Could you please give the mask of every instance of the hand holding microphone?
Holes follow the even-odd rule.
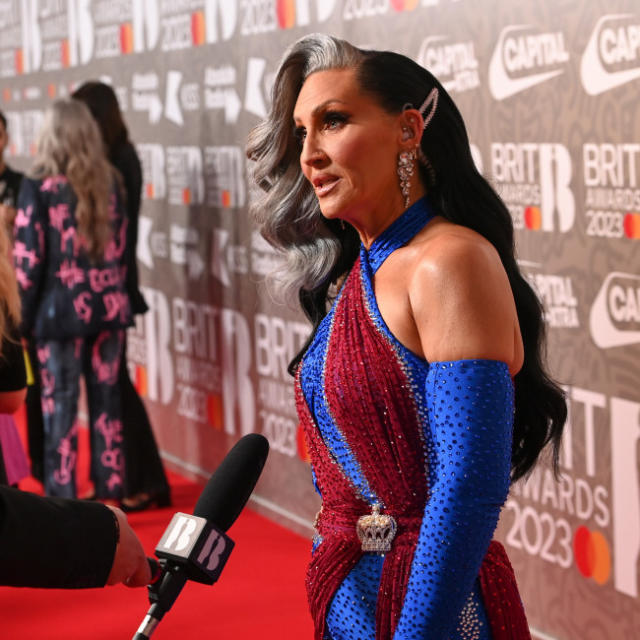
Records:
[[[133,640],[142,640],[149,638],[166,612],[170,609],[188,579],[209,584],[217,580],[235,543],[225,533],[237,518],[251,495],[266,461],[269,447],[267,439],[258,434],[250,434],[240,439],[227,455],[206,485],[195,506],[193,515],[176,513],[155,550],[162,567],[161,575],[149,588],[149,598],[151,606]]]
[[[119,508],[108,506],[113,513],[116,520],[118,532],[118,538],[113,564],[107,580],[107,586],[122,583],[129,587],[137,587],[144,586],[150,583],[152,579],[152,570],[141,543],[127,521],[126,515]]]

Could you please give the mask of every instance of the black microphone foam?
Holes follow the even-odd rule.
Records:
[[[235,521],[241,512],[249,498],[257,482],[266,461],[269,449],[268,441],[263,435],[252,433],[241,438],[228,453],[212,476],[203,490],[195,506],[193,515],[204,518],[225,533]]]

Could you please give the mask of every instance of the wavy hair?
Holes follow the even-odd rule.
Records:
[[[0,224],[0,347],[5,340],[10,340],[14,339],[11,334],[10,327],[18,327],[21,319],[20,312],[21,307],[18,286],[11,257],[11,245],[8,233],[4,224]]]
[[[103,143],[99,129],[86,105],[75,99],[62,99],[54,102],[46,112],[43,127],[38,138],[36,155],[31,173],[36,178],[40,179],[51,176],[65,175],[77,199],[77,204],[75,213],[78,225],[78,232],[85,241],[88,254],[94,259],[102,258],[105,248],[111,237],[112,230],[109,212],[109,201],[111,189],[114,183],[114,172],[106,157]]]
[[[393,52],[362,50],[345,41],[327,35],[313,34],[300,39],[287,50],[276,75],[270,111],[265,121],[254,128],[248,139],[247,154],[252,163],[251,176],[259,188],[251,206],[251,212],[266,240],[285,253],[286,262],[280,274],[285,292],[296,288],[303,309],[315,328],[326,313],[330,285],[348,272],[358,255],[359,239],[350,224],[343,231],[338,221],[324,220],[311,186],[302,174],[293,123],[293,110],[300,90],[306,78],[314,72],[337,69],[354,69],[360,88],[391,114],[398,114],[408,105],[419,108],[435,87],[438,92],[437,107],[423,135],[420,148],[426,160],[420,171],[430,205],[435,212],[453,223],[471,228],[482,235],[496,248],[508,277],[515,301],[525,352],[524,365],[515,378],[515,409],[511,469],[512,482],[531,472],[544,446],[551,442],[553,469],[558,470],[559,450],[567,409],[563,392],[544,370],[545,335],[541,303],[520,272],[515,259],[513,223],[509,211],[489,183],[480,175],[473,161],[466,129],[461,114],[445,89],[431,73],[407,57]],[[289,366],[293,372],[305,350],[306,345]]]

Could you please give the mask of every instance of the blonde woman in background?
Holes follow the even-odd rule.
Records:
[[[20,407],[26,395],[26,377],[19,332],[17,328],[20,322],[20,301],[14,271],[10,259],[10,242],[4,225],[0,225],[0,484],[16,485],[20,480],[29,475],[28,463],[20,441],[12,414]]]
[[[35,339],[41,385],[45,435],[44,454],[44,485],[47,495],[76,497],[75,475],[77,446],[76,419],[80,375],[85,377],[91,436],[91,471],[97,498],[119,500],[122,495],[123,480],[121,402],[116,381],[125,328],[131,323],[130,303],[126,290],[126,217],[116,175],[106,158],[99,130],[85,105],[75,100],[68,99],[55,101],[46,113],[31,174],[23,180],[15,223],[14,257],[22,304],[22,333]]]

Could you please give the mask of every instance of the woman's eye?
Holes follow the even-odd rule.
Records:
[[[344,114],[336,112],[327,112],[324,117],[324,122],[325,128],[330,129],[336,129],[340,127],[347,122],[347,116]]]
[[[294,136],[299,145],[303,144],[306,137],[306,131],[303,127],[299,127],[294,130]]]

